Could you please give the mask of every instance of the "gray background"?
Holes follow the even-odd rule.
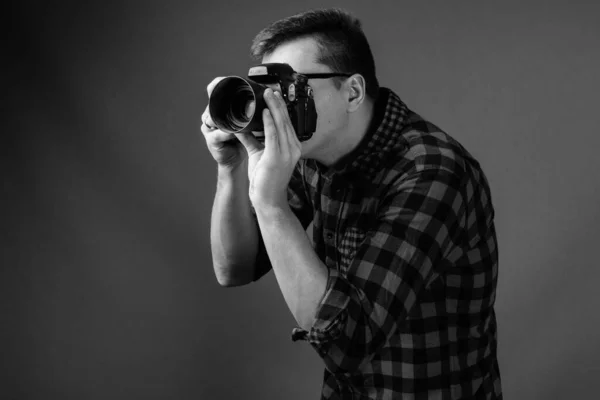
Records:
[[[21,2],[7,7],[9,41],[4,48],[2,86],[3,127],[0,151],[2,172],[0,228],[0,399],[318,399],[323,365],[308,344],[289,341],[293,322],[272,274],[247,288],[219,288],[212,271],[209,244],[209,219],[217,172],[197,126],[207,100],[205,88],[214,75],[244,74],[251,63],[248,47],[254,34],[269,22],[315,6],[343,5],[362,19],[376,59],[381,83],[397,91],[409,105],[460,140],[482,163],[492,186],[500,248],[500,273],[497,306],[500,362],[506,399],[562,399],[598,397],[600,314],[597,308],[600,183],[599,138],[600,7],[591,1],[535,2],[440,1],[436,2],[320,1],[235,1],[140,2],[50,5]]]

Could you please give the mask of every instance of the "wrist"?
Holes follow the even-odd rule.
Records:
[[[217,171],[217,175],[219,179],[232,179],[247,178],[247,171],[244,167],[245,163],[241,162],[236,164],[218,164]]]
[[[291,213],[291,209],[287,201],[283,202],[271,202],[253,201],[252,204],[257,216],[266,218],[270,220],[279,220],[286,217],[288,213]]]

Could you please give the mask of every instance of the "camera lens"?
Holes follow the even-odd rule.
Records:
[[[216,85],[211,94],[209,101],[209,110],[212,118],[218,128],[223,131],[235,133],[248,132],[262,130],[262,119],[260,114],[263,108],[266,107],[262,95],[266,86],[235,76],[230,76],[222,80]]]
[[[249,86],[239,86],[233,96],[229,109],[225,116],[227,123],[229,129],[236,131],[243,129],[251,120],[254,113],[255,105],[254,94]]]

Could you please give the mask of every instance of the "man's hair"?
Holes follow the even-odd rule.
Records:
[[[251,46],[251,54],[256,60],[261,60],[263,56],[271,54],[280,45],[297,39],[309,37],[314,39],[318,45],[319,51],[316,62],[329,66],[333,72],[352,73],[359,73],[364,77],[366,85],[366,93],[372,99],[376,99],[379,88],[379,84],[377,80],[374,59],[369,44],[363,31],[359,20],[344,10],[336,8],[316,9],[304,12],[275,22],[265,28],[256,35]],[[334,77],[338,89],[342,82]]]

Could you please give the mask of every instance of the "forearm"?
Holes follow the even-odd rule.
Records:
[[[211,248],[214,268],[217,279],[222,286],[234,286],[249,283],[254,279],[255,261],[258,249],[258,237],[259,233],[255,218],[251,210],[251,205],[248,196],[248,182],[246,168],[246,163],[236,169],[219,168],[218,173],[217,189],[214,201],[211,217]]]
[[[300,326],[305,329],[309,329],[313,322],[321,300],[325,292],[328,276],[327,268],[317,256],[303,227],[287,204],[279,208],[268,207],[270,208],[257,207],[256,212],[260,229],[277,280],[287,305]]]

